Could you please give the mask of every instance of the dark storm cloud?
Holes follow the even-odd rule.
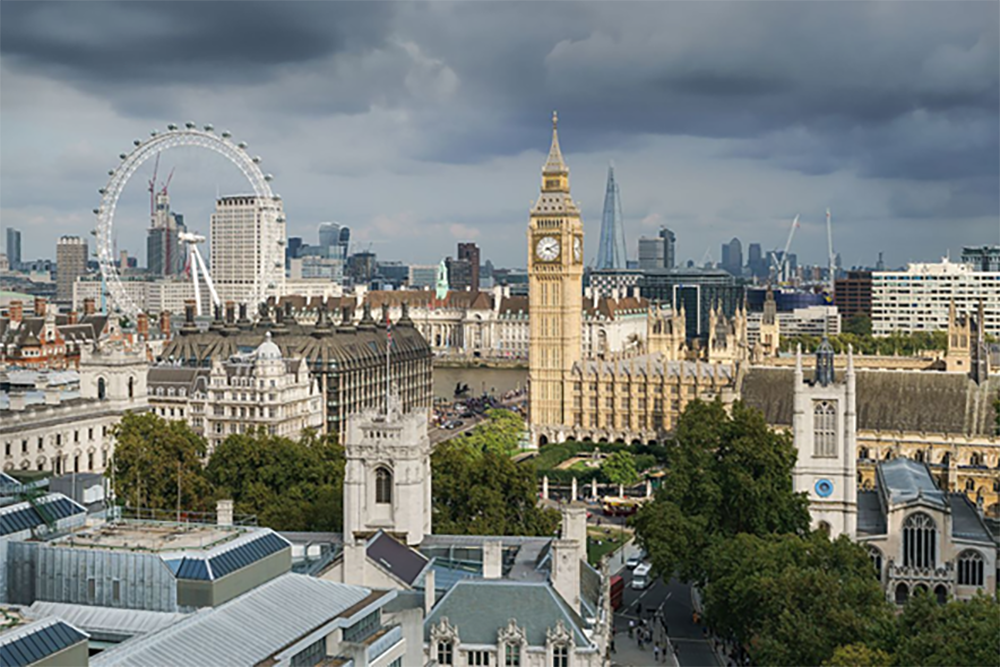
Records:
[[[150,86],[180,83],[252,83],[270,79],[276,67],[312,62],[339,52],[367,48],[383,39],[392,7],[382,3],[173,2],[7,2],[0,4],[0,53],[20,65],[86,85],[109,87]]]

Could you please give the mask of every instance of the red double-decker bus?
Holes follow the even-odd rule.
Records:
[[[621,575],[616,575],[611,578],[610,585],[610,601],[612,609],[616,611],[621,608],[623,603],[624,581]]]

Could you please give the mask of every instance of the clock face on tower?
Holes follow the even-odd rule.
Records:
[[[582,261],[582,241],[580,237],[576,236],[573,241],[573,250],[574,260],[578,263]]]
[[[560,243],[555,237],[547,236],[540,239],[536,245],[536,256],[543,261],[554,261],[559,257],[560,251]]]

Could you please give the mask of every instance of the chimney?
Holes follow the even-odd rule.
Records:
[[[349,536],[345,535],[345,541],[343,547],[343,553],[342,582],[350,585],[365,586],[367,562],[367,546],[365,541],[356,539],[353,535]]]
[[[47,306],[47,302],[44,297],[36,296],[34,299],[34,313],[36,317],[44,317],[46,314]]]
[[[138,337],[142,340],[149,340],[149,317],[145,312],[141,312],[137,317],[136,326],[136,330]]]
[[[161,312],[159,322],[159,329],[161,334],[164,339],[169,339],[171,334],[171,315],[170,311],[165,310]]]
[[[229,527],[233,525],[233,509],[234,501],[230,499],[226,499],[217,501],[217,525],[221,527]]]
[[[84,298],[84,315],[89,316],[94,315],[96,311],[95,299],[91,297]]]
[[[68,313],[68,319],[67,321],[69,325],[74,325],[78,323],[79,319],[79,315],[78,311],[74,310]]]
[[[235,305],[233,301],[228,301],[225,303],[226,317],[226,323],[229,325],[235,325]]]
[[[12,393],[9,397],[9,406],[11,411],[24,411],[26,407],[26,396],[22,393]]]
[[[436,601],[435,574],[433,569],[428,569],[425,575],[424,582],[424,610],[425,618],[430,615]]]
[[[60,405],[61,399],[61,391],[56,387],[50,386],[46,386],[44,390],[44,398],[46,406],[56,406]]]
[[[9,305],[9,316],[12,323],[20,323],[23,319],[23,303],[19,300],[12,300]]]
[[[579,548],[576,540],[559,539],[553,541],[551,561],[552,562],[551,579],[552,586],[560,595],[571,609],[580,609],[580,567]]]
[[[499,540],[487,540],[483,542],[483,577],[486,579],[498,579],[502,578],[502,542]]]
[[[576,503],[571,503],[564,506],[561,511],[561,536],[563,540],[572,540],[576,542],[578,546],[578,559],[585,560],[587,556],[586,551],[587,538],[586,527],[586,506]]]

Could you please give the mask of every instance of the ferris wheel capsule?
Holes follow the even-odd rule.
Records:
[[[125,153],[120,153],[119,156],[120,159],[123,160],[127,157],[127,154]]]
[[[105,188],[101,188],[99,189],[98,190],[99,194],[103,195],[106,194],[106,190]]]
[[[97,215],[100,213],[100,209],[95,208],[95,209],[92,210],[93,214]]]
[[[254,156],[252,159],[252,161],[256,164],[260,164],[261,162],[261,157],[259,156]]]
[[[264,175],[264,179],[269,182],[273,180],[273,175],[269,173],[268,173]]]
[[[139,146],[142,143],[140,139],[135,139],[134,138],[133,143],[135,146]]]
[[[227,130],[223,130],[221,134],[221,135],[224,139],[228,139],[232,137],[231,133]]]
[[[152,137],[156,137],[158,134],[159,133],[158,130],[154,129],[150,132],[150,136]]]
[[[115,172],[114,170],[108,170],[108,176],[113,176]]]
[[[246,149],[248,145],[245,141],[242,141],[237,144],[240,149]]]
[[[173,123],[171,123],[167,125],[167,129],[171,131],[175,131],[178,130],[178,126]]]
[[[215,127],[211,124],[207,124],[203,126],[204,131],[209,132],[213,132]]]
[[[196,129],[196,125],[193,121],[189,121],[185,123],[185,127],[188,129]]]

